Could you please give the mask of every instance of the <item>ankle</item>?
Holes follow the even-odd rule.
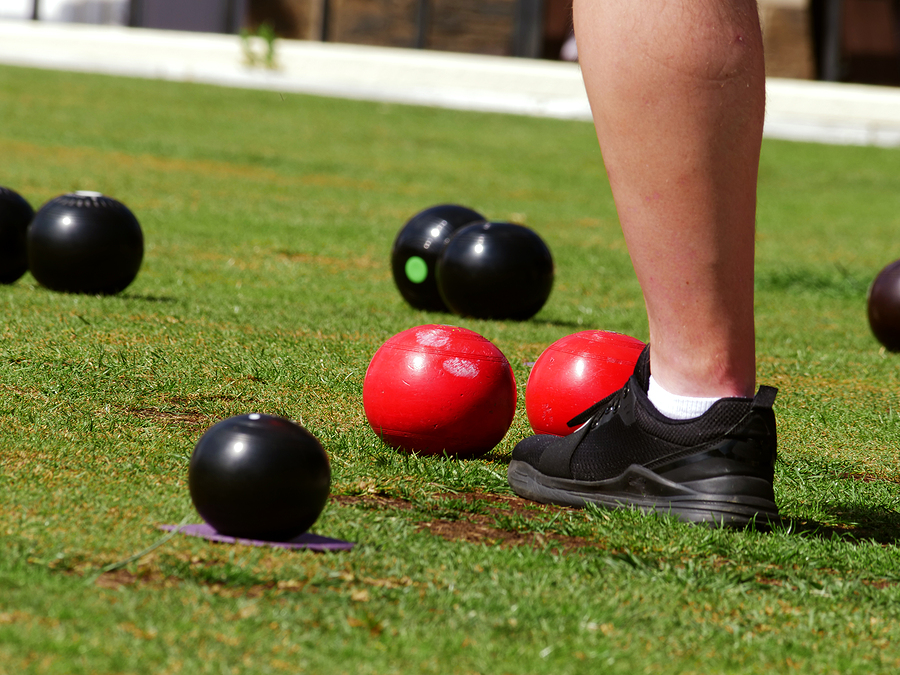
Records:
[[[719,397],[697,397],[676,395],[663,388],[651,375],[649,379],[648,396],[650,401],[658,411],[670,419],[681,420],[692,419],[700,416],[706,412],[716,401],[720,400]]]
[[[683,349],[670,354],[661,347],[655,347],[652,351],[651,362],[651,372],[659,385],[663,386],[667,392],[680,396],[698,398],[752,397],[755,391],[755,354],[752,347],[742,354],[723,352],[704,357],[700,350]]]

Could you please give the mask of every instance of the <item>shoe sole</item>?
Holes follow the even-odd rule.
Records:
[[[676,517],[681,521],[723,527],[768,529],[781,523],[775,501],[759,494],[772,494],[771,483],[761,478],[742,476],[720,476],[682,483],[674,483],[639,465],[632,465],[616,478],[600,481],[581,481],[544,475],[525,461],[512,460],[508,469],[508,483],[519,496],[536,501],[580,508],[590,503],[609,509],[631,508],[647,513],[667,514]]]

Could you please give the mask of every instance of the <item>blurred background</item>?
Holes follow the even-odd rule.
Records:
[[[571,0],[189,0],[0,0],[0,18],[113,25],[217,33],[235,33],[267,24],[282,38],[557,60],[577,60],[577,48],[572,37]],[[769,75],[776,77],[900,86],[900,0],[760,0]]]

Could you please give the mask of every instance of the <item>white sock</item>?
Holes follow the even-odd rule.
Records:
[[[720,398],[716,397],[708,398],[683,396],[672,394],[659,385],[651,375],[649,380],[648,397],[650,401],[662,414],[671,419],[682,420],[696,418],[705,413]]]

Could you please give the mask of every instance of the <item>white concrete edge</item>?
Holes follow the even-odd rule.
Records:
[[[17,66],[200,83],[345,98],[588,121],[592,118],[578,65],[561,62],[303,41],[279,40],[277,47],[277,71],[245,65],[240,40],[236,36],[84,25],[0,20],[0,63]],[[765,135],[770,138],[825,143],[900,147],[900,88],[789,80],[770,78],[767,83],[767,109]]]

